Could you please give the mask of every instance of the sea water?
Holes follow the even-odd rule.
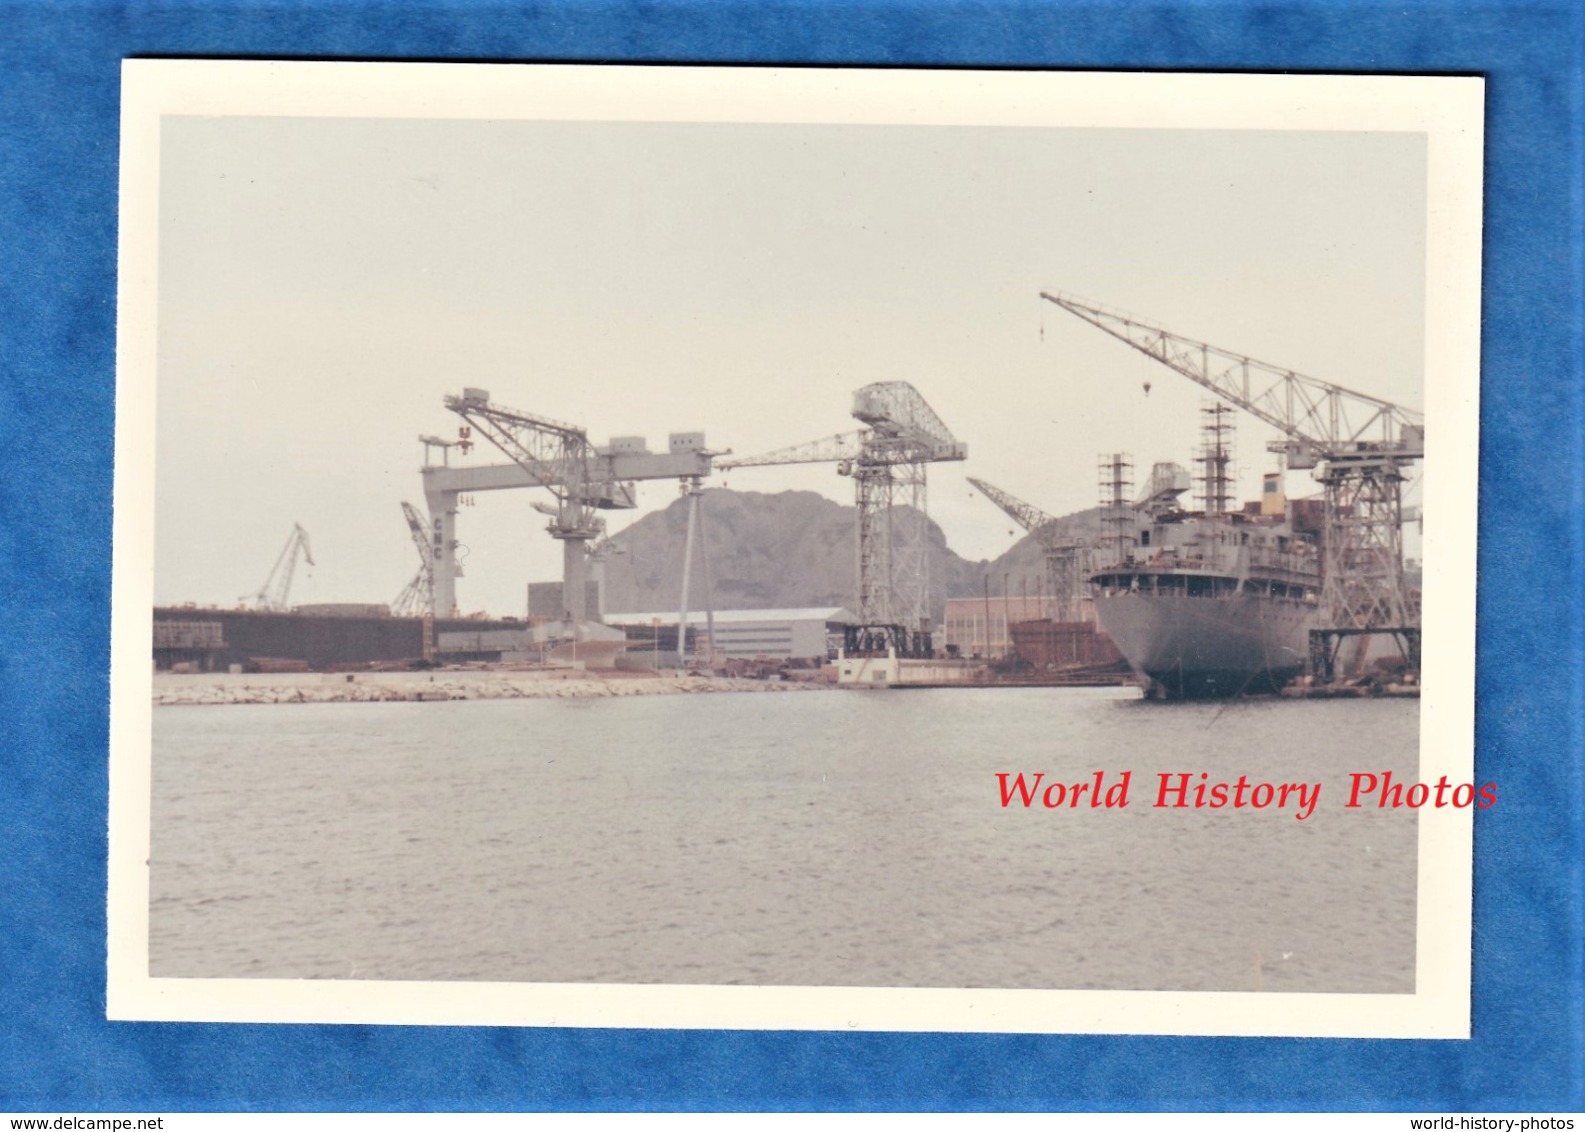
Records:
[[[575,700],[175,707],[154,711],[150,956],[153,976],[1403,993],[1415,989],[1416,815],[1410,810],[1346,805],[1352,772],[1417,779],[1418,702],[1245,700],[1222,704],[1148,704],[1126,689],[1023,688],[661,696]],[[1320,784],[1314,810],[1301,820],[1294,795],[1285,807],[1155,805],[1187,773],[1189,783]],[[1091,804],[1111,800],[1128,772],[1128,806]]]

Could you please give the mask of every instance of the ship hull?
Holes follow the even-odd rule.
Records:
[[[1275,691],[1303,672],[1307,661],[1309,631],[1315,624],[1315,607],[1305,601],[1247,593],[1207,597],[1122,592],[1095,596],[1098,620],[1137,674],[1147,683],[1147,694],[1171,699],[1209,699]]]

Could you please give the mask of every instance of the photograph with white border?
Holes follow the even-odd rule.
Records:
[[[1482,87],[1478,78],[129,60],[123,66],[111,712],[108,1017],[139,1020],[1447,1038],[1469,1036],[1472,822],[1501,792],[1473,775]]]

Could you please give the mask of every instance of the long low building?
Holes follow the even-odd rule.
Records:
[[[157,608],[153,611],[153,656],[156,667],[163,669],[184,663],[199,671],[223,671],[233,663],[250,669],[290,663],[313,669],[419,660],[424,654],[424,626],[421,618],[391,616],[385,606],[335,606],[335,612],[223,610],[193,607]],[[433,621],[436,636],[452,633],[480,634],[494,632],[522,635],[523,622],[445,618]]]
[[[715,653],[731,659],[825,659],[841,644],[843,627],[857,620],[849,610],[840,607],[793,609],[728,610],[713,612]],[[607,613],[602,619],[606,625],[623,630],[629,639],[629,652],[642,652],[647,648],[660,653],[676,653],[679,612]],[[694,651],[703,651],[707,627],[707,614],[701,611],[689,611],[687,627]]]

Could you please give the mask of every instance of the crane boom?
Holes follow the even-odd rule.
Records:
[[[715,467],[725,470],[742,467],[784,465],[814,463],[839,463],[858,459],[863,452],[867,430],[860,430],[746,457],[715,462]]]
[[[445,396],[442,403],[466,422],[458,442],[419,437],[425,447],[424,482],[430,520],[436,608],[447,614],[456,609],[454,584],[461,568],[455,558],[457,501],[466,493],[540,487],[553,495],[555,507],[534,506],[550,516],[548,534],[563,543],[563,609],[575,624],[584,622],[587,612],[586,589],[589,546],[606,528],[600,512],[637,508],[636,482],[708,476],[717,452],[707,449],[702,432],[671,432],[665,451],[651,452],[641,436],[612,437],[605,446],[595,446],[584,427],[493,403],[487,389],[466,386],[459,395]],[[448,451],[454,445],[466,453],[474,432],[510,458],[511,464],[450,466]],[[444,455],[438,466],[432,456],[436,447]]]
[[[966,477],[969,482],[1030,534],[1038,534],[1058,521],[1054,517],[983,480],[973,477]]]
[[[456,413],[563,502],[581,502],[589,479],[587,468],[592,449],[584,430],[578,427],[491,403],[483,390],[466,390],[462,396],[446,396],[443,400],[445,407]]]
[[[289,609],[289,596],[299,553],[309,566],[315,565],[307,532],[300,524],[294,524],[293,530],[278,556],[264,583],[251,599],[254,609],[280,612]]]
[[[1058,519],[983,480],[967,476],[969,482],[1035,538],[1044,552],[1047,586],[1053,605],[1050,612],[1054,620],[1066,622],[1076,619],[1084,587],[1085,565],[1090,547],[1069,537]]]
[[[434,609],[434,572],[432,564],[433,553],[425,526],[416,509],[409,503],[403,500],[401,507],[409,529],[411,538],[420,559],[419,569],[410,582],[391,604],[393,614],[400,616],[431,615]]]
[[[1411,459],[1423,456],[1424,417],[1420,412],[1193,339],[1058,292],[1041,291],[1041,297],[1192,380],[1286,434],[1290,440],[1279,448],[1290,455],[1293,468],[1313,467],[1318,459],[1347,458],[1368,444],[1372,450],[1392,452]]]
[[[431,573],[431,551],[425,524],[411,503],[404,501],[400,504],[410,531],[411,538],[420,558],[425,574]]]
[[[961,445],[940,418],[911,384],[899,381],[874,383],[856,391],[852,415],[875,430],[878,435],[895,439],[919,451],[914,459],[951,460],[964,458]]]

